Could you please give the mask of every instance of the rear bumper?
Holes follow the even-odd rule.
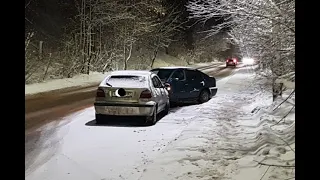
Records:
[[[227,66],[236,66],[238,64],[234,63],[226,63]]]
[[[155,106],[155,103],[147,104],[123,104],[107,103],[95,102],[94,105],[96,114],[108,115],[119,116],[150,116],[153,114]]]

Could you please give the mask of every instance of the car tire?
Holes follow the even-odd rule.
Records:
[[[96,125],[97,124],[102,124],[103,120],[104,120],[104,116],[100,114],[95,114]]]
[[[202,90],[199,96],[198,100],[200,103],[204,103],[208,101],[209,101],[210,97],[210,94],[208,90],[204,89],[205,90]]]
[[[169,113],[169,109],[170,107],[169,103],[167,103],[163,112],[165,116],[166,115]]]
[[[153,113],[152,116],[147,117],[145,125],[146,124],[147,126],[151,126],[155,124],[156,124],[157,120],[157,107],[156,105]]]

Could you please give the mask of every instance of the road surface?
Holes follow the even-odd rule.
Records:
[[[184,113],[187,109],[184,107],[173,108],[168,115],[160,119],[156,125],[148,127],[143,127],[126,123],[117,123],[99,126],[95,125],[94,110],[92,105],[93,101],[95,87],[91,88],[75,90],[63,93],[57,96],[52,95],[46,100],[47,108],[39,110],[42,104],[36,107],[37,101],[32,102],[34,106],[32,110],[31,106],[27,115],[29,128],[26,133],[26,153],[26,180],[54,180],[58,179],[69,180],[91,180],[128,179],[136,180],[140,178],[144,170],[140,168],[150,163],[173,142],[177,140],[186,127],[196,119],[197,113],[190,117],[190,113]],[[240,68],[222,68],[215,72],[210,72],[210,68],[205,68],[207,74],[213,75],[218,79],[217,86],[223,86],[219,80],[227,78],[235,73]],[[49,104],[55,100],[61,100],[56,105]],[[75,94],[75,96],[66,96],[71,93]],[[220,90],[216,96],[219,96]],[[77,102],[77,98],[81,100]],[[67,97],[71,99],[62,98]]]

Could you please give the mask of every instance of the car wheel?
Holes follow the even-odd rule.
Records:
[[[170,105],[167,103],[164,110],[164,115],[167,115],[169,112]]]
[[[156,124],[157,120],[157,106],[156,106],[152,115],[153,116],[147,117],[146,124],[146,125],[151,126],[155,124]]]
[[[102,123],[104,116],[100,114],[95,114],[96,124],[102,124]]]
[[[210,94],[209,94],[208,90],[202,90],[199,96],[198,102],[199,101],[201,103],[207,102],[210,98]]]

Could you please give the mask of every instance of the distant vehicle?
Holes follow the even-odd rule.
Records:
[[[192,101],[197,101],[201,103],[207,102],[211,98],[216,95],[217,91],[216,83],[216,79],[214,77],[210,77],[206,74],[196,69],[188,67],[161,67],[150,70],[154,73],[158,75],[161,80],[165,85],[169,93],[170,103],[174,104],[176,103]]]
[[[248,65],[253,65],[257,62],[252,58],[244,57],[242,60],[242,61],[245,66]]]
[[[238,64],[238,59],[236,58],[228,58],[226,61],[226,67],[231,66],[232,66],[236,67]]]
[[[149,71],[134,71],[125,70],[123,71],[114,71],[101,82],[97,90],[94,105],[95,109],[96,123],[99,124],[103,122],[104,118],[116,116],[131,116],[146,117],[146,124],[151,125],[155,124],[157,121],[157,116],[160,112],[164,112],[164,114],[168,114],[170,106],[169,101],[169,96],[168,92],[157,75]]]

